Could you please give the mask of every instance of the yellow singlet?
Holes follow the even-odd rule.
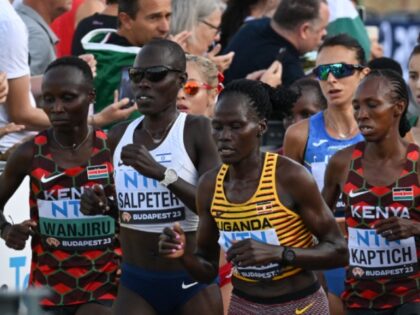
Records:
[[[272,153],[265,153],[263,170],[257,190],[249,200],[239,204],[228,201],[225,194],[223,182],[230,166],[223,164],[216,178],[215,191],[211,208],[211,214],[214,218],[220,233],[219,244],[226,252],[235,241],[251,238],[263,243],[301,248],[311,247],[314,243],[313,235],[308,231],[299,215],[286,207],[280,202],[276,188],[276,165],[279,155]],[[234,265],[234,276],[245,281],[254,282],[264,280],[279,280],[299,273],[302,269],[292,266],[282,267],[279,262],[274,262],[264,265],[243,267]]]

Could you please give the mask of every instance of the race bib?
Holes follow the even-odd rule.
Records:
[[[244,231],[220,231],[219,244],[226,253],[234,241],[238,241],[246,239],[253,239],[262,243],[276,245],[280,245],[275,229],[268,229],[264,230]],[[280,263],[275,262],[263,265],[242,267],[240,266],[233,266],[234,273],[241,275],[243,277],[258,281],[265,280],[269,280],[281,273],[281,268]]]
[[[415,238],[411,237],[406,239],[394,241],[388,241],[380,235],[373,229],[359,229],[348,227],[348,245],[350,257],[350,271],[355,278],[362,278],[399,277],[404,277],[416,273],[418,269]]]
[[[120,222],[123,224],[130,224],[134,225],[143,224],[148,224],[153,225],[158,224],[162,224],[185,220],[186,215],[184,204],[168,189],[160,184],[157,180],[146,177],[129,167],[121,168],[115,172],[115,181],[117,184],[117,200],[119,211]]]
[[[39,229],[42,242],[47,247],[52,249],[71,250],[85,250],[98,249],[106,247],[113,242],[115,234],[115,222],[111,217],[99,215],[93,216],[85,216],[80,211],[80,200],[74,199],[52,200],[46,200],[38,199],[37,201],[39,212]]]

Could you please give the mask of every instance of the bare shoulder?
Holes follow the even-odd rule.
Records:
[[[194,128],[209,128],[210,126],[210,119],[207,117],[199,115],[187,115],[185,124],[187,129]]]
[[[32,165],[34,154],[34,140],[33,138],[26,141],[19,145],[17,145],[15,149],[11,149],[13,150],[7,161],[5,172],[12,171],[13,173],[28,174]]]
[[[356,145],[352,145],[350,146],[345,148],[335,153],[330,159],[328,163],[328,167],[331,171],[339,173],[347,174],[347,170],[352,157],[355,146]]]
[[[309,128],[309,122],[308,118],[298,122],[292,125],[287,129],[285,134],[283,147],[285,155],[299,162],[303,161],[304,152],[306,144],[308,138]]]
[[[122,137],[128,126],[131,122],[132,121],[125,121],[120,123],[119,123],[114,126],[109,130],[108,135],[108,141],[109,145],[112,150],[113,151]]]
[[[278,156],[277,166],[276,171],[277,180],[279,180],[284,183],[288,183],[292,182],[299,181],[306,178],[310,179],[311,176],[307,169],[302,165],[294,160],[288,157],[284,156]]]
[[[200,187],[210,191],[211,190],[213,189],[216,181],[216,179],[220,169],[220,165],[209,170],[202,175],[199,180],[199,185]]]

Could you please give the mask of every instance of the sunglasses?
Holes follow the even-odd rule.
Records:
[[[320,80],[325,81],[327,80],[330,73],[332,73],[335,78],[338,79],[350,76],[354,74],[355,70],[360,70],[364,69],[364,66],[357,64],[356,65],[343,63],[333,63],[335,64],[330,64],[320,65],[317,67],[313,69],[313,74]]]
[[[165,66],[154,66],[146,68],[130,67],[128,70],[129,79],[135,84],[139,84],[144,78],[151,82],[158,82],[162,80],[166,77],[169,72],[176,72],[183,73],[185,72],[177,69],[174,69],[168,66]]]
[[[200,82],[193,80],[189,80],[184,84],[183,89],[184,93],[190,96],[194,96],[195,95],[199,92],[200,88],[207,90],[211,90],[215,88],[209,85],[210,84]]]

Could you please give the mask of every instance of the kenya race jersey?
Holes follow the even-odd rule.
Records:
[[[228,201],[223,188],[224,179],[229,169],[228,165],[223,164],[217,176],[214,196],[211,207],[211,214],[214,218],[220,233],[219,243],[225,252],[230,248],[232,242],[250,238],[263,243],[292,247],[305,248],[313,246],[313,236],[304,225],[300,216],[283,205],[279,200],[276,189],[276,166],[278,154],[266,153],[261,179],[255,194],[246,202],[239,204]],[[299,273],[302,269],[291,266],[282,268],[278,262],[273,262],[266,265],[252,266],[245,267],[233,266],[234,276],[243,280],[253,282],[263,280],[276,280],[288,277]]]
[[[56,164],[51,154],[47,131],[43,131],[34,138],[34,155],[32,169],[30,175],[30,195],[31,219],[38,222],[38,234],[32,238],[32,261],[30,279],[30,284],[36,286],[47,286],[52,292],[51,296],[42,301],[42,305],[56,306],[78,304],[98,300],[115,300],[116,292],[115,274],[118,267],[118,257],[119,247],[115,235],[116,221],[109,216],[96,215],[92,216],[85,216],[80,211],[80,198],[85,188],[98,184],[104,188],[106,195],[110,196],[112,192],[113,176],[110,152],[106,145],[106,134],[96,129],[92,155],[85,165],[64,169]]]
[[[379,220],[395,216],[416,221],[420,221],[420,187],[418,181],[417,165],[419,156],[418,147],[411,143],[408,147],[406,161],[403,171],[397,181],[388,186],[373,186],[367,183],[363,175],[362,159],[365,146],[365,142],[360,142],[354,148],[350,169],[343,193],[346,206],[346,224],[348,228],[348,243],[350,260],[346,283],[346,290],[343,295],[348,308],[359,308],[382,309],[395,307],[408,302],[420,302],[420,284],[419,261],[420,251],[419,242],[415,237],[394,241],[388,241],[376,232],[373,226]]]

